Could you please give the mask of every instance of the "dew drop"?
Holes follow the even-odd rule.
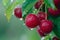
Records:
[[[21,22],[23,19],[24,18],[20,18]]]
[[[33,30],[33,28],[30,29]]]
[[[34,29],[32,28],[27,28],[32,31]]]
[[[11,0],[12,3],[14,0]]]
[[[44,40],[44,37],[42,37],[41,40]]]
[[[14,12],[11,14],[14,15]]]

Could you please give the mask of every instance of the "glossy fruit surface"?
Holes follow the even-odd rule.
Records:
[[[39,12],[37,15],[37,16],[39,19],[39,21],[44,20],[45,20],[45,19],[47,16],[48,15],[44,12]]]
[[[42,20],[39,26],[40,26],[41,31],[45,33],[46,34],[50,33],[52,31],[53,27],[53,25],[51,21],[49,20]]]
[[[20,8],[15,8],[14,13],[14,15],[18,18],[22,18],[22,9]]]
[[[38,17],[36,15],[32,14],[28,14],[25,19],[25,23],[27,27],[32,28],[36,27],[39,23]]]

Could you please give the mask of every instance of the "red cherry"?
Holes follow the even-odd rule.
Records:
[[[22,9],[20,8],[15,8],[14,13],[14,15],[18,18],[22,18]]]
[[[54,0],[54,3],[57,8],[60,9],[60,0]]]
[[[47,16],[48,15],[44,12],[39,12],[37,15],[37,16],[39,19],[39,21],[44,20],[45,20],[45,19]]]
[[[60,40],[56,37],[52,37],[54,38],[51,40]]]
[[[38,18],[36,15],[32,14],[28,14],[25,19],[25,23],[27,27],[31,28],[35,28],[39,23]]]
[[[38,9],[39,9],[40,5],[41,5],[40,2],[38,2],[35,4],[35,8]]]
[[[36,30],[38,31],[38,32],[41,37],[46,36],[41,30],[41,29]]]
[[[53,25],[51,21],[49,20],[42,20],[39,26],[40,26],[41,31],[45,33],[46,34],[50,33],[52,31],[53,27]]]
[[[38,9],[39,9],[40,6],[43,2],[43,0],[37,0],[39,1],[35,4],[35,8]]]
[[[54,16],[58,16],[60,14],[60,10],[54,10],[51,8],[48,9],[48,10],[50,14]]]

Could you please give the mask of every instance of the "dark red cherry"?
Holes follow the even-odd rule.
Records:
[[[40,5],[41,5],[40,2],[38,2],[35,4],[35,8],[38,9],[39,9]]]
[[[39,21],[44,20],[46,19],[47,15],[45,12],[38,12],[37,16],[39,19]]]
[[[54,0],[54,3],[57,8],[60,9],[60,0]]]
[[[45,32],[42,32],[40,28],[37,30],[40,36],[43,37],[47,35],[43,33]]]
[[[40,6],[43,2],[43,0],[38,0],[38,2],[36,2],[35,7],[37,9],[39,9]]]
[[[27,27],[31,28],[35,28],[39,23],[38,17],[36,15],[32,14],[28,14],[25,19],[25,23]]]
[[[42,20],[39,26],[40,26],[41,31],[46,34],[50,33],[52,31],[53,27],[53,23],[49,20]]]
[[[60,40],[56,37],[52,37],[54,38],[51,40]]]
[[[60,14],[60,10],[59,9],[55,10],[54,10],[51,8],[48,9],[48,10],[50,14],[54,16],[58,16]]]
[[[18,18],[22,18],[22,9],[20,8],[15,8],[14,13],[14,15]]]

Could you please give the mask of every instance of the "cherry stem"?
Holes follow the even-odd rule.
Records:
[[[47,20],[47,7],[45,3],[45,11],[46,15],[45,19]]]
[[[39,8],[37,12],[37,14],[42,7],[44,3],[44,1]]]
[[[37,14],[42,7],[44,3],[44,1],[39,8],[37,12]],[[40,27],[38,26],[35,28],[38,29]]]

